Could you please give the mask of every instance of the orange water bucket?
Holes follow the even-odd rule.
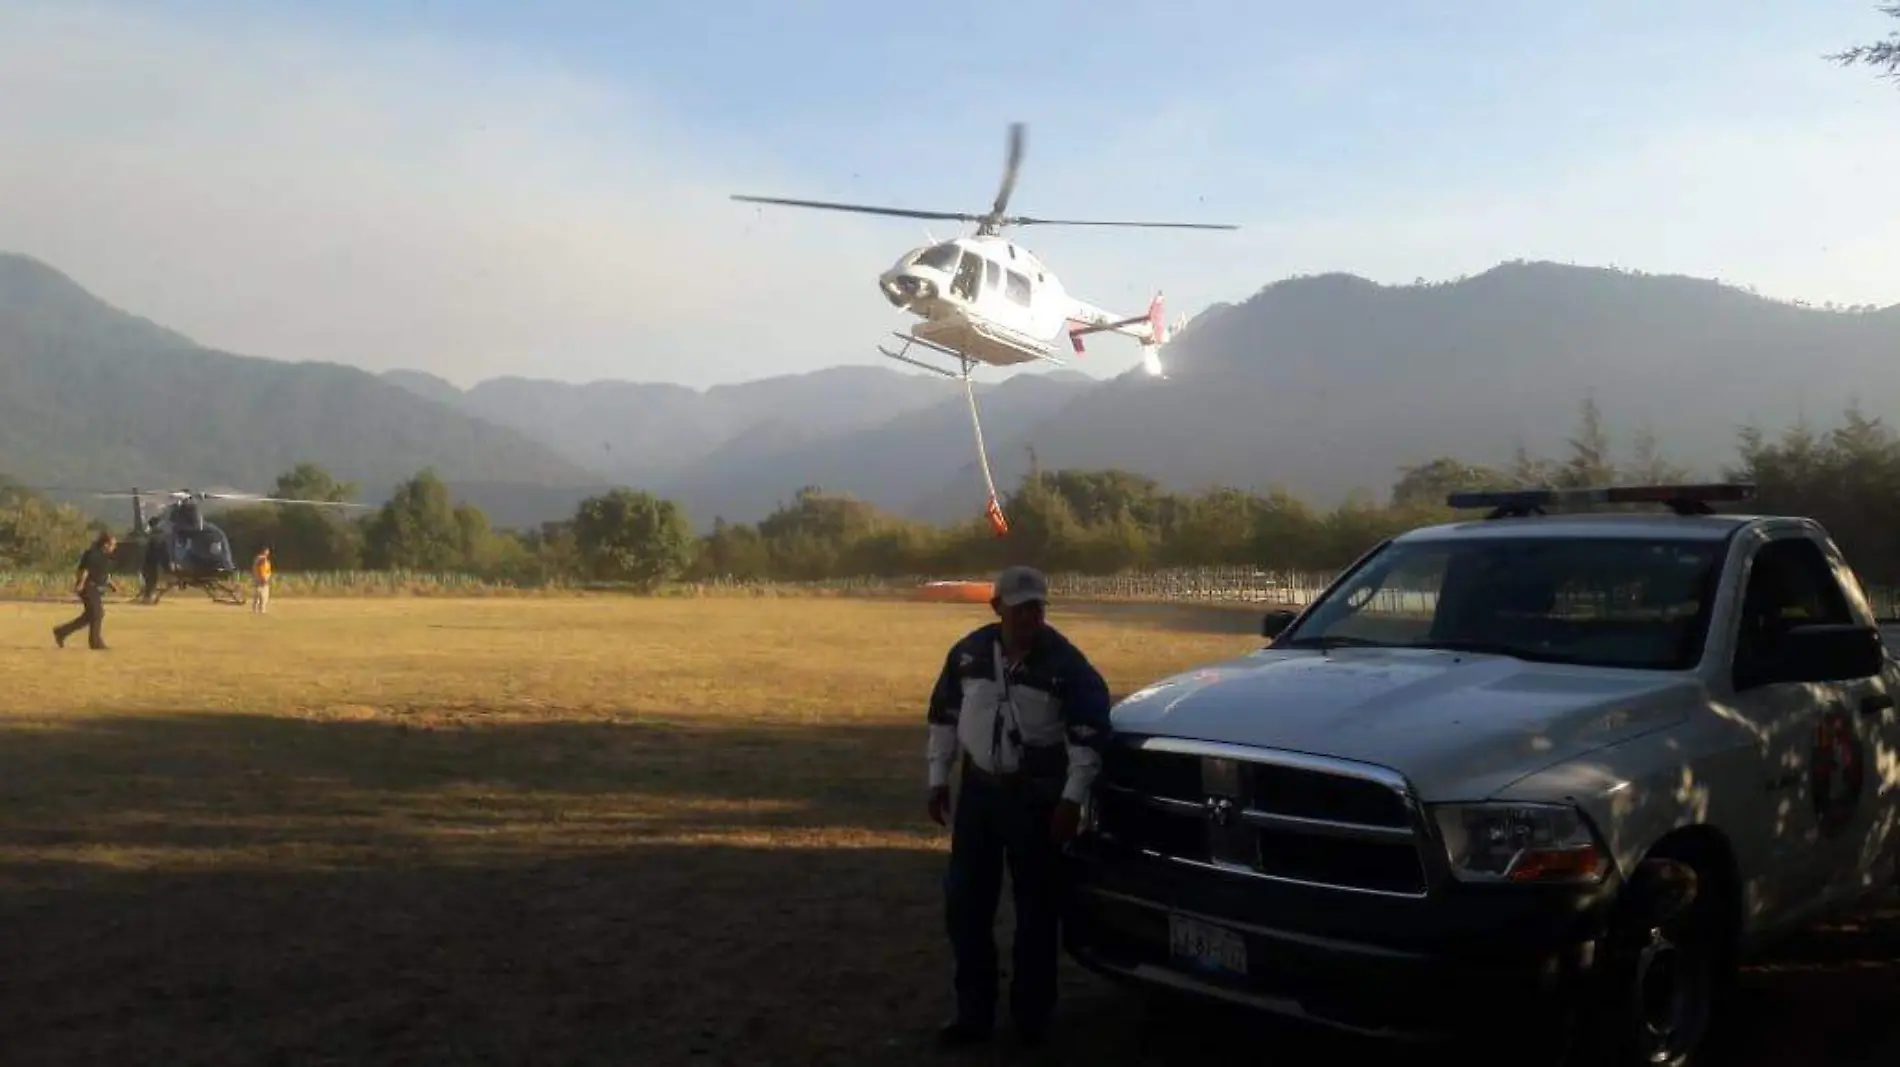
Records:
[[[989,604],[993,591],[991,583],[971,581],[940,581],[927,583],[919,587],[916,592],[917,599],[931,602]]]

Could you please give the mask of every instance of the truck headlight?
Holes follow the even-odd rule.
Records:
[[[1580,810],[1570,805],[1512,803],[1435,804],[1432,809],[1454,876],[1465,882],[1536,884],[1592,884],[1601,880],[1609,869],[1609,856]]]

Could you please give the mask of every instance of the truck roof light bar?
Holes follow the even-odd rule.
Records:
[[[1571,507],[1598,504],[1661,503],[1678,515],[1713,515],[1712,503],[1755,499],[1756,486],[1748,483],[1706,483],[1671,485],[1625,486],[1578,489],[1534,489],[1456,492],[1447,496],[1447,506],[1457,509],[1487,507],[1493,509],[1485,518],[1493,519],[1542,515],[1548,507]]]

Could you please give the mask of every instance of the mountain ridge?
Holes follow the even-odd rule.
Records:
[[[434,468],[445,481],[476,486],[565,487],[577,493],[605,481],[598,473],[563,459],[546,446],[516,431],[428,401],[355,366],[329,361],[286,361],[219,351],[105,302],[60,271],[34,258],[0,252],[0,468],[22,482],[100,487],[226,484],[261,490],[301,460],[322,463],[341,479],[358,482],[373,501],[425,466]],[[501,515],[511,514],[506,493],[477,489],[468,499]]]
[[[1670,459],[1711,474],[1733,458],[1737,431],[1751,420],[1773,427],[1900,391],[1900,305],[1842,310],[1768,298],[1715,279],[1516,259],[1456,280],[1393,285],[1340,271],[1278,279],[1243,300],[1211,304],[1192,317],[1163,354],[1169,377],[1154,380],[1134,370],[1097,380],[1064,366],[978,381],[977,395],[998,487],[1007,492],[1029,467],[1120,467],[1179,490],[1284,488],[1323,506],[1359,488],[1383,496],[1402,467],[1441,455],[1504,464],[1517,446],[1548,454],[1563,449],[1584,397],[1596,399],[1613,437],[1651,428]],[[370,500],[426,464],[500,524],[525,525],[566,516],[583,495],[620,483],[674,497],[702,530],[716,519],[755,521],[808,485],[859,496],[899,514],[941,523],[979,515],[983,492],[963,390],[953,382],[891,368],[850,364],[701,388],[609,378],[580,384],[507,374],[463,388],[422,370],[367,371],[338,362],[287,362],[220,352],[102,301],[38,260],[0,254],[0,470],[33,482],[73,480],[257,486],[300,459],[362,484]]]

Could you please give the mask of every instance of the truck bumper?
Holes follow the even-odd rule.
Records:
[[[1423,898],[1399,899],[1279,883],[1130,854],[1085,838],[1067,856],[1064,947],[1076,961],[1098,974],[1140,986],[1229,1003],[1373,1037],[1425,1041],[1544,1025],[1575,1005],[1591,975],[1614,884],[1583,890],[1544,887],[1447,885]],[[1176,927],[1233,940],[1224,967],[1183,958],[1172,950]]]

